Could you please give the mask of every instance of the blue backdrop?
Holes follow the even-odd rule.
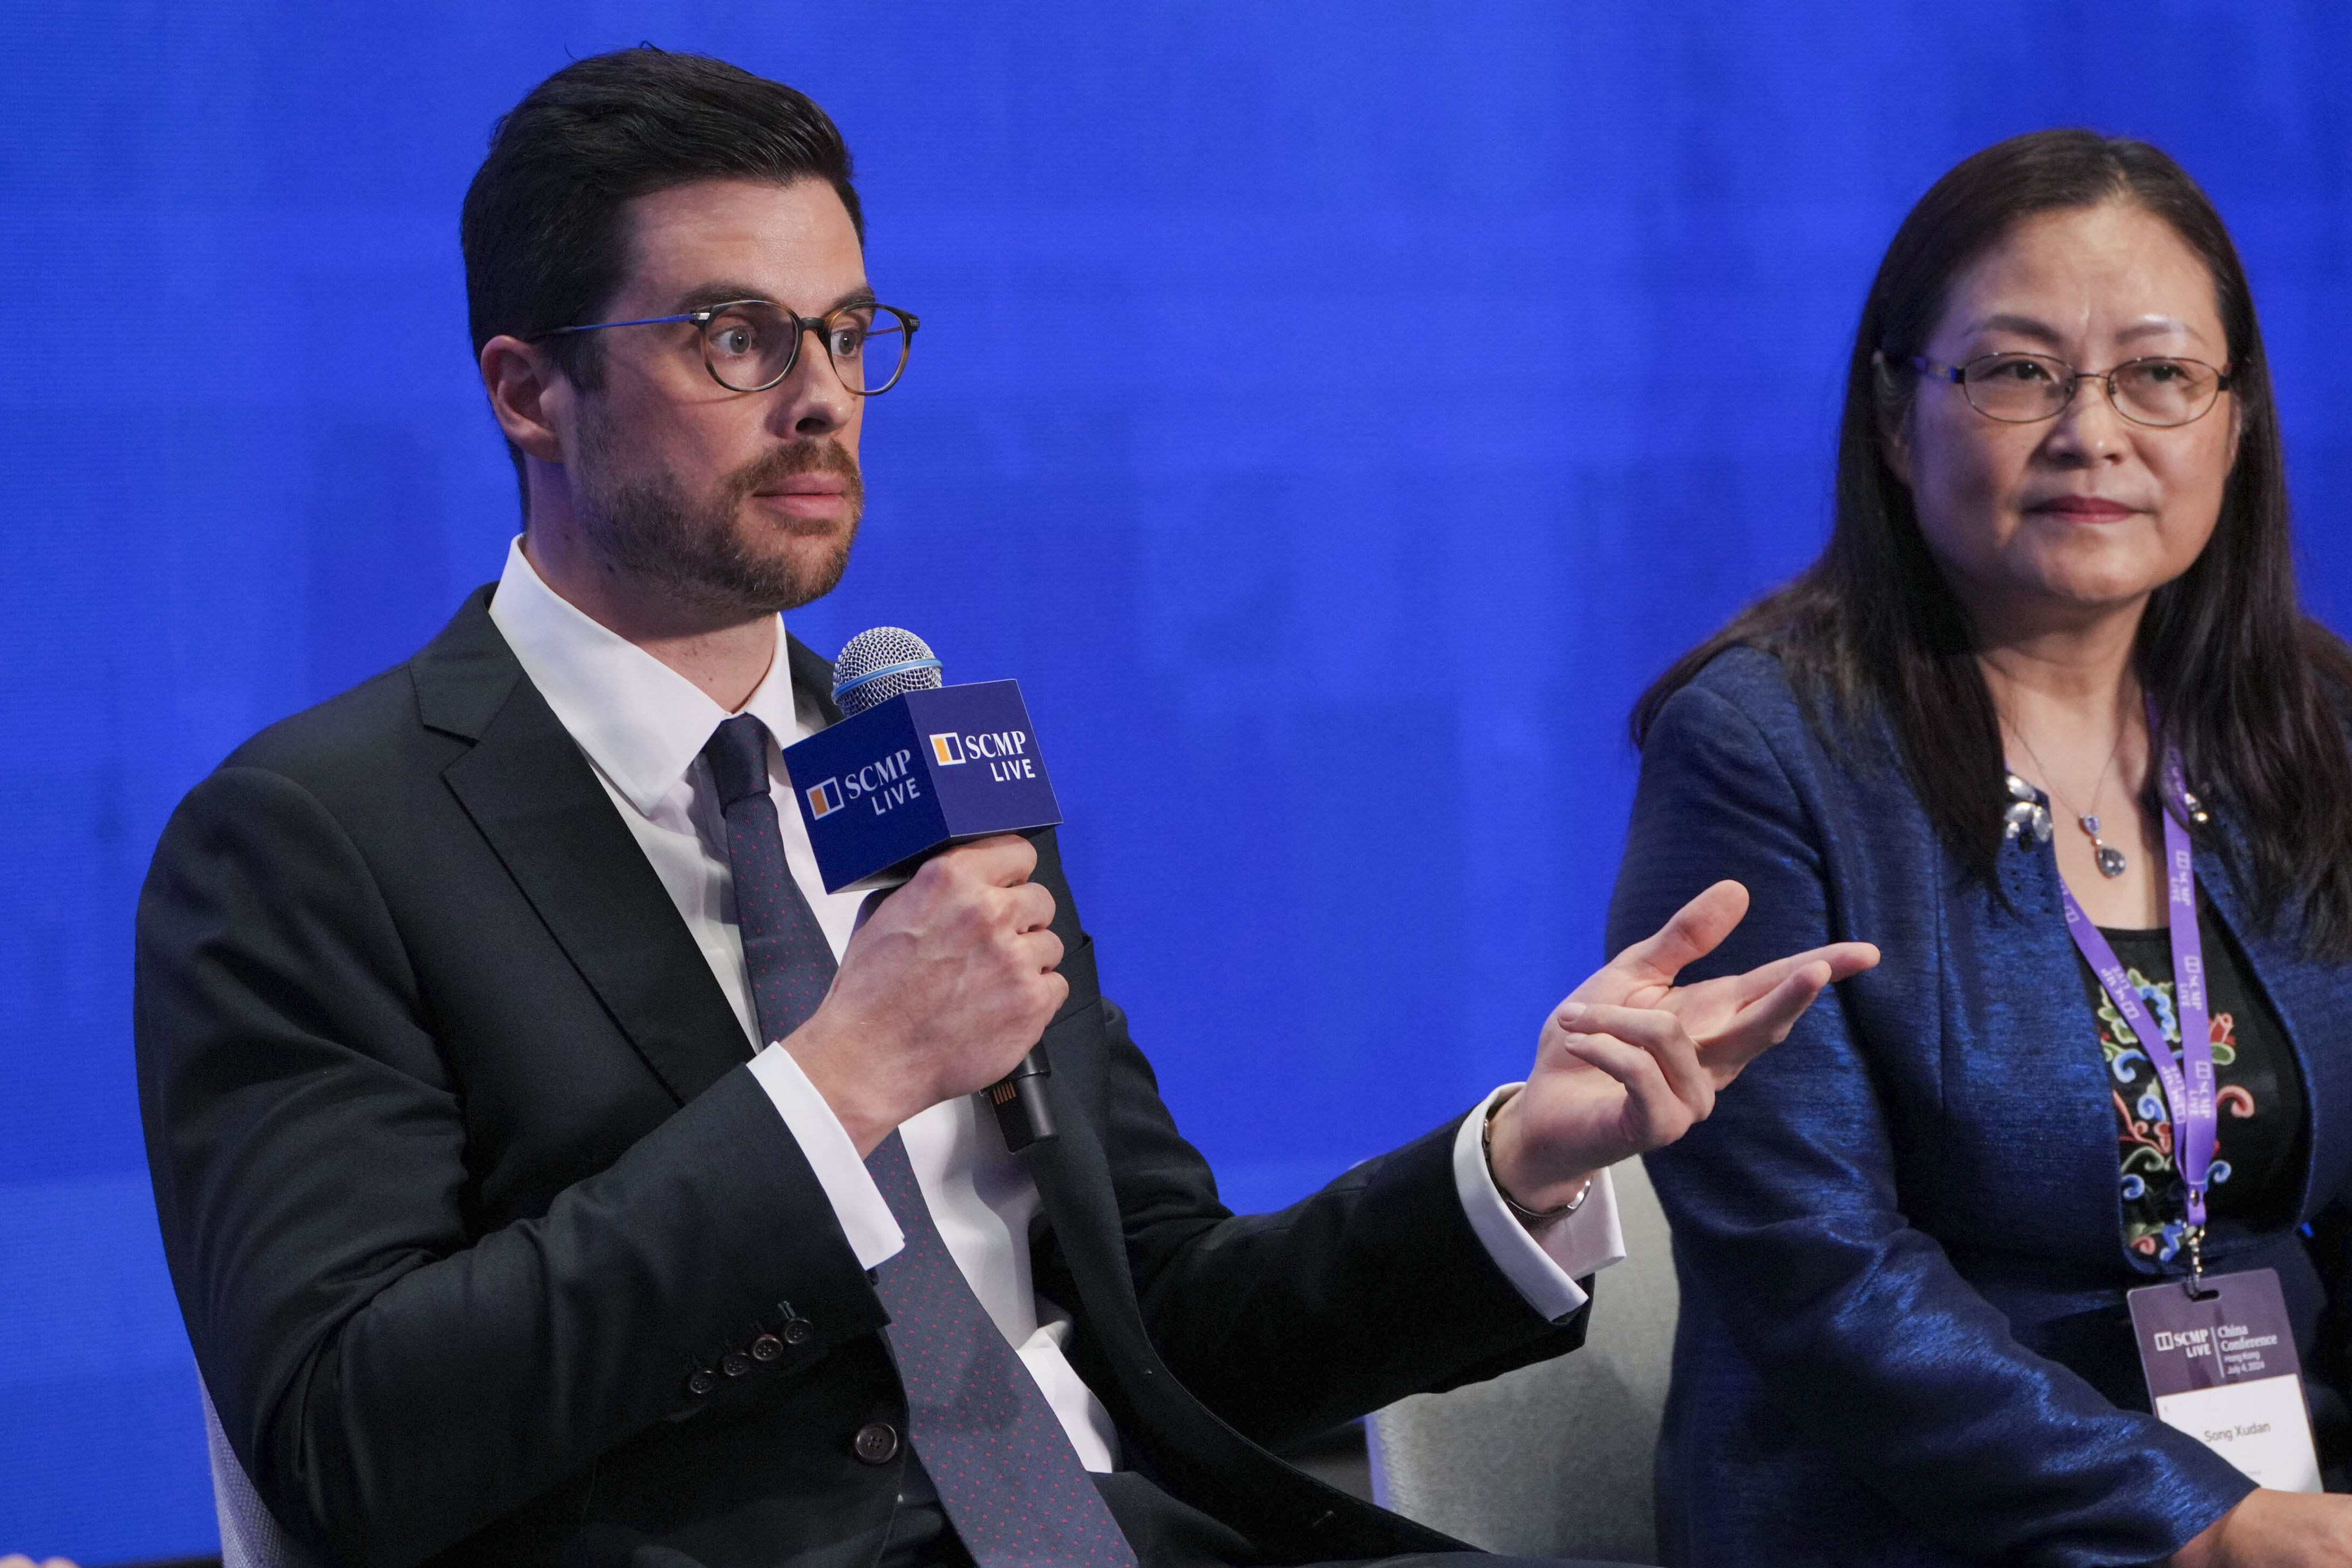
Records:
[[[2237,230],[2267,320],[2303,516],[2310,598],[2340,625],[2352,581],[2336,544],[2352,416],[2338,382],[2352,277],[2344,8],[2200,0],[1976,0],[1969,5],[1147,4],[406,4],[12,2],[0,17],[0,658],[5,837],[0,888],[0,1545],[113,1561],[207,1549],[214,1538],[192,1366],[161,1262],[136,1121],[127,1004],[131,907],[154,837],[178,795],[245,734],[405,656],[498,564],[516,521],[511,480],[468,363],[455,212],[493,118],[566,58],[644,40],[718,53],[807,89],[836,114],[858,155],[878,289],[926,321],[913,370],[868,422],[869,523],[846,583],[793,625],[821,649],[877,621],[923,631],[961,678],[1019,676],[1050,748],[1081,905],[1179,1115],[1243,1205],[1270,1205],[1432,1124],[1521,1068],[1543,1009],[1592,965],[1635,763],[1621,735],[1629,700],[1670,657],[1817,548],[1845,338],[1877,254],[1907,204],[1958,157],[2005,133],[2070,121],[2155,137],[2206,181]]]

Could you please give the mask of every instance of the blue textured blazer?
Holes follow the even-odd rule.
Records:
[[[1612,952],[1656,929],[1690,895],[1727,876],[1754,894],[1750,917],[1694,975],[1731,972],[1833,939],[1877,942],[1885,962],[1826,995],[1722,1097],[1712,1118],[1648,1163],[1672,1226],[1684,1300],[1657,1475],[1660,1543],[1668,1564],[2147,1563],[2163,1558],[2239,1500],[2252,1483],[2207,1448],[2149,1415],[2123,1299],[2155,1272],[2124,1247],[2115,1113],[2062,906],[2053,847],[2025,836],[2000,852],[2000,898],[1963,873],[1904,779],[1888,731],[1838,731],[1834,752],[1805,722],[1777,658],[1746,648],[1727,651],[1665,705],[1649,738],[1608,932]],[[2298,1226],[2342,1215],[2352,1193],[2352,969],[2303,958],[2292,918],[2267,931],[2253,923],[2245,889],[2206,843],[2196,873],[2284,1023],[2306,1084],[2309,1124],[2296,1228],[2217,1233],[2209,1268],[2276,1268],[2310,1368],[2325,1337],[2340,1341],[2348,1281],[2325,1277]],[[2210,802],[2221,840],[2231,835],[2227,802]]]

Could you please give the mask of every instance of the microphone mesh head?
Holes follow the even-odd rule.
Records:
[[[845,717],[852,717],[905,692],[942,687],[941,665],[928,645],[917,635],[898,627],[877,626],[856,635],[845,645],[834,664],[834,697]]]

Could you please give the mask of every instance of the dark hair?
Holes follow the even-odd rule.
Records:
[[[2126,200],[2167,221],[2210,269],[2225,332],[2241,438],[2211,540],[2186,573],[2153,594],[2137,633],[2134,669],[2159,715],[2155,747],[2178,743],[2194,789],[2228,807],[2250,853],[2253,901],[2266,922],[2300,897],[2313,952],[2352,958],[2352,760],[2338,704],[2352,691],[2352,651],[2298,608],[2283,452],[2253,303],[2242,266],[2218,210],[2181,167],[2149,143],[2058,129],[2016,137],[1979,152],[1943,175],[1909,212],[1891,241],[1863,308],[1849,368],[1839,439],[1832,539],[1815,563],[1674,664],[1637,701],[1631,723],[1639,745],[1668,699],[1727,647],[1750,645],[1779,656],[1819,731],[1824,697],[1851,721],[1874,710],[1892,726],[1912,784],[1929,816],[1971,872],[1990,883],[2001,837],[2003,750],[1997,713],[1975,656],[1969,619],[1922,540],[1911,493],[1886,463],[1882,433],[1906,415],[1916,381],[1906,368],[1939,320],[1953,279],[2029,216]],[[2151,766],[2144,806],[2161,810]]]
[[[622,283],[627,258],[620,210],[632,199],[698,180],[733,178],[787,184],[812,177],[831,183],[863,242],[864,225],[848,150],[833,121],[805,94],[709,57],[664,51],[648,45],[580,59],[545,79],[492,128],[489,151],[465,195],[460,225],[472,342],[477,356],[488,339],[503,332],[525,339],[592,320]],[[590,389],[601,384],[601,333],[582,333],[551,340],[558,365],[574,384]]]

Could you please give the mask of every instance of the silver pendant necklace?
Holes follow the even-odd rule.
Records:
[[[2123,734],[2120,726],[2113,747],[2095,789],[2092,813],[2078,813],[2057,789],[2054,775],[2039,757],[2021,731],[2012,729],[2040,770],[2051,790],[2092,841],[2096,867],[2102,876],[2111,879],[2124,876],[2130,863],[2125,851],[2102,840],[2101,822],[2096,811],[2104,797],[2104,789],[2108,776],[2115,769]]]

